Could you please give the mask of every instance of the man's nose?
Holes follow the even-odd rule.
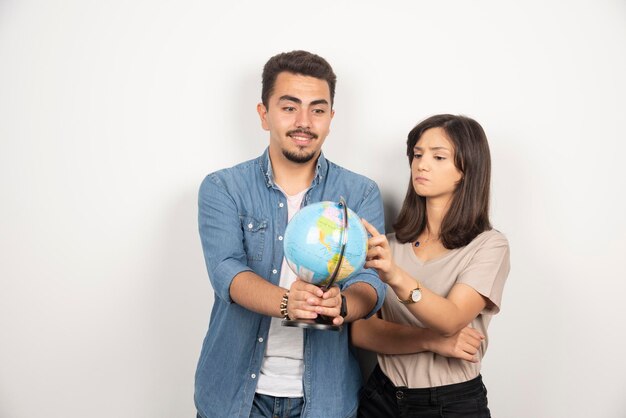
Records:
[[[296,120],[296,126],[299,128],[306,128],[306,129],[310,128],[310,117],[308,112],[304,111],[300,112],[298,112]]]

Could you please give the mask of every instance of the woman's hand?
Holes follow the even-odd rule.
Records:
[[[471,362],[478,362],[477,352],[485,336],[472,327],[465,327],[452,336],[446,337],[439,335],[433,336],[428,343],[429,350],[445,357],[462,359]]]
[[[367,268],[372,268],[376,269],[382,281],[389,284],[393,281],[396,275],[396,266],[392,256],[391,248],[385,235],[380,234],[375,227],[368,223],[366,220],[362,219],[362,223],[367,231],[371,236],[368,240],[368,248],[365,266]]]

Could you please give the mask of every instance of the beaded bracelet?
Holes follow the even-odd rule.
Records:
[[[282,297],[281,303],[280,306],[280,312],[283,317],[283,318],[288,320],[290,319],[288,313],[287,307],[288,303],[289,291],[287,291]]]

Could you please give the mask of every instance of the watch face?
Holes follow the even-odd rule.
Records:
[[[417,302],[421,299],[422,295],[421,291],[418,289],[416,289],[412,291],[410,297],[413,303]]]

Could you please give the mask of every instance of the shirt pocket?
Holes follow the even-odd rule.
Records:
[[[240,219],[244,237],[244,248],[247,255],[247,259],[258,261],[262,260],[265,243],[265,237],[268,223],[266,219],[256,217],[247,215],[240,215]]]

